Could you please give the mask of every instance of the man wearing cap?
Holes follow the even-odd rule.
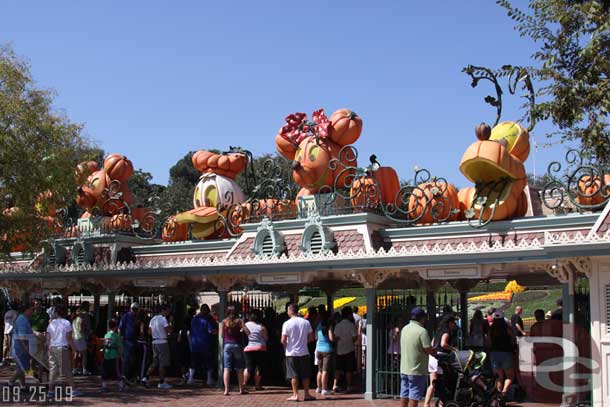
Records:
[[[137,338],[138,334],[137,329],[137,315],[139,308],[139,303],[133,302],[130,307],[130,311],[124,314],[119,323],[119,331],[123,341],[123,356],[122,365],[123,381],[128,384],[132,383],[131,379],[134,377],[134,359],[137,343]]]
[[[400,393],[401,403],[401,407],[414,407],[418,406],[419,401],[424,399],[427,388],[428,362],[429,356],[435,354],[431,344],[430,336],[424,326],[427,318],[427,314],[421,307],[414,307],[411,312],[411,322],[403,328],[401,332],[401,359],[400,366],[401,388]]]

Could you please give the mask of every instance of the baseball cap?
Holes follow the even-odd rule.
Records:
[[[493,318],[496,319],[504,319],[504,312],[501,310],[496,310],[493,315]]]
[[[416,307],[411,310],[411,317],[417,319],[427,316],[427,312],[423,309],[420,307]]]
[[[139,309],[140,307],[138,303],[136,302],[132,302],[130,308],[133,309]]]

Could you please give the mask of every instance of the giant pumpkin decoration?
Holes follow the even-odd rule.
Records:
[[[501,122],[491,130],[488,140],[481,136],[485,133],[478,125],[476,132],[479,140],[469,146],[462,158],[460,165],[460,170],[471,182],[475,183],[475,188],[467,188],[461,191],[459,195],[462,209],[467,210],[473,209],[475,218],[479,218],[483,210],[483,219],[499,220],[508,219],[524,213],[523,204],[528,202],[524,189],[527,184],[526,172],[523,162],[529,156],[529,131],[516,122]],[[473,198],[477,195],[485,198],[483,202]]]
[[[134,168],[132,163],[128,158],[123,155],[119,154],[109,154],[104,160],[104,169],[110,178],[111,179],[121,181],[126,181],[130,178],[134,171]]]
[[[353,174],[352,170],[345,170],[346,167],[357,167],[354,152],[347,147],[359,138],[362,125],[361,119],[356,115],[352,114],[346,109],[341,109],[332,115],[334,122],[326,117],[323,109],[319,109],[313,113],[310,121],[305,113],[294,113],[285,118],[286,123],[275,136],[276,150],[286,158],[293,161],[293,168],[292,175],[295,182],[303,188],[297,193],[298,197],[319,193],[323,188],[348,187]],[[336,160],[340,162],[330,166],[331,160]]]
[[[362,207],[374,208],[382,204],[386,205],[395,203],[399,191],[401,187],[396,171],[391,167],[380,167],[374,170],[372,169],[367,172],[366,176],[357,178],[352,184],[350,195],[352,197],[351,202],[354,207]]]
[[[93,161],[89,161],[81,163],[77,166],[76,172],[77,178],[87,176],[86,180],[78,189],[78,194],[76,198],[77,205],[84,209],[89,210],[95,208],[99,209],[104,216],[112,216],[125,211],[127,206],[131,205],[133,198],[132,193],[128,185],[128,179],[133,173],[133,165],[129,159],[123,155],[119,154],[110,154],[105,158],[103,169],[98,169],[98,164]]]
[[[411,219],[415,219],[417,223],[424,224],[442,221],[453,221],[458,219],[460,206],[457,190],[453,185],[441,180],[435,180],[420,184],[413,191],[409,198],[409,215]]]
[[[172,242],[183,241],[188,238],[188,224],[184,223],[180,223],[176,222],[175,216],[170,216],[166,221],[163,226],[162,233],[162,240],[166,242]]]
[[[577,202],[581,205],[588,206],[593,206],[598,205],[604,202],[610,193],[610,174],[605,174],[603,180],[603,187],[602,185],[601,178],[597,176],[584,175],[579,178],[578,183],[578,189],[576,197]]]
[[[186,225],[191,224],[191,232],[194,237],[201,239],[209,239],[223,237],[227,234],[226,225],[222,225],[217,221],[221,215],[225,216],[229,207],[235,204],[240,204],[245,201],[245,197],[241,189],[234,179],[245,168],[247,160],[243,153],[218,154],[203,150],[195,153],[192,158],[194,167],[203,173],[194,191],[193,202],[194,209],[175,215],[175,223]]]

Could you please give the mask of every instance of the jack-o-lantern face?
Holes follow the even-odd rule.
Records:
[[[206,207],[219,208],[229,206],[235,203],[240,203],[245,201],[245,197],[239,185],[232,179],[218,174],[209,173],[202,176],[194,191],[193,204],[195,208]]]

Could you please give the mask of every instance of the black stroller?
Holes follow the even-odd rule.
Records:
[[[504,407],[505,403],[501,394],[497,392],[493,375],[490,371],[486,352],[462,351],[441,354],[437,356],[439,366],[443,371],[436,383],[437,406],[450,407]]]

